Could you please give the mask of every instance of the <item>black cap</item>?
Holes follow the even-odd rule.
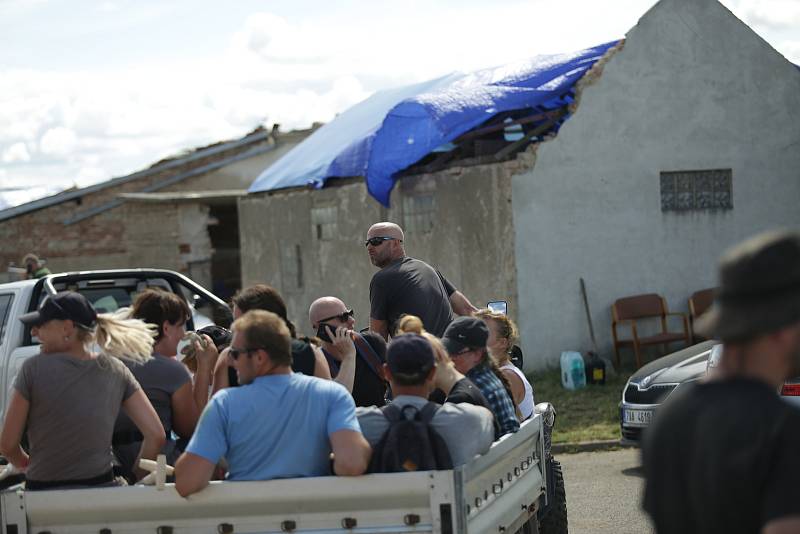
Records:
[[[442,341],[449,354],[455,354],[467,348],[473,349],[486,347],[489,335],[489,331],[487,326],[483,320],[473,317],[463,316],[455,319],[446,329],[442,338]]]
[[[388,345],[386,354],[387,364],[393,374],[412,376],[426,374],[434,367],[435,363],[433,348],[427,339],[417,334],[408,333],[394,337]]]
[[[91,328],[95,326],[97,314],[89,301],[80,293],[65,291],[52,296],[48,296],[41,304],[38,310],[19,316],[20,321],[27,326],[39,326],[51,320],[70,320],[77,324],[86,328]]]

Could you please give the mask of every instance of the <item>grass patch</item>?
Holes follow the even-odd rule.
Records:
[[[568,443],[616,439],[620,439],[619,420],[619,405],[622,390],[630,373],[624,372],[613,377],[607,377],[606,385],[588,385],[580,390],[570,391],[562,387],[558,369],[541,373],[536,373],[532,381],[536,402],[549,402],[553,404],[557,414],[552,443]]]

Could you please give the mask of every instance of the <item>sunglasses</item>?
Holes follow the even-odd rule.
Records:
[[[449,355],[451,358],[454,357],[460,356],[472,351],[474,349],[466,348],[458,352],[450,354]]]
[[[234,361],[238,360],[239,356],[243,354],[247,354],[248,356],[252,353],[257,351],[261,349],[260,347],[243,349],[238,349],[230,346],[229,351],[230,356]]]
[[[382,236],[378,236],[370,238],[365,241],[365,246],[370,246],[377,247],[387,241],[392,240],[398,240],[394,237]]]
[[[337,319],[342,322],[346,322],[350,318],[354,318],[354,310],[350,309],[340,314],[324,318],[317,322],[322,323],[326,322],[330,320]]]

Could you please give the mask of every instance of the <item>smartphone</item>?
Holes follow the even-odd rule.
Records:
[[[499,313],[506,315],[508,310],[508,306],[506,301],[492,301],[488,302],[487,306],[492,312]]]
[[[336,327],[329,325],[325,323],[320,323],[317,331],[316,336],[320,339],[326,342],[332,342],[332,340],[329,336],[325,328],[327,325],[331,331],[335,332]]]

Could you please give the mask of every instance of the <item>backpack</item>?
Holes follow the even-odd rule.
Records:
[[[420,411],[414,405],[406,405],[401,408],[394,404],[389,404],[381,409],[388,422],[389,426],[374,449],[370,463],[368,473],[383,473],[448,469],[453,467],[449,450],[444,440],[430,424],[440,406],[429,401]]]

